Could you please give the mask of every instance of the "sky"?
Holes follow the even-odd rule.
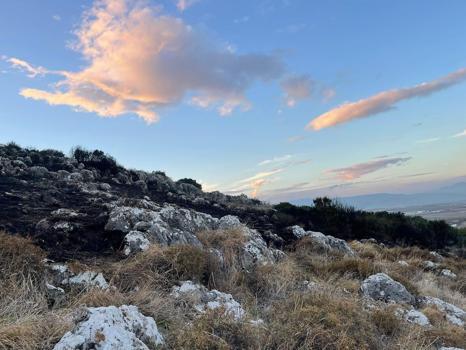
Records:
[[[273,202],[327,195],[335,197],[383,192],[410,193],[428,190],[464,179],[466,172],[466,47],[465,0],[452,0],[447,3],[431,0],[350,1],[336,0],[164,0],[106,0],[64,1],[6,0],[0,2],[0,143],[15,142],[26,147],[59,149],[67,153],[75,146],[105,150],[126,167],[150,171],[162,170],[175,179],[187,177],[197,179],[207,191],[219,190],[231,194],[245,194]]]

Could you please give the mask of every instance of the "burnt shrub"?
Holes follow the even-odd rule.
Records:
[[[118,173],[123,168],[118,165],[115,159],[111,156],[99,150],[89,151],[84,149],[80,147],[77,147],[72,150],[72,157],[77,161],[84,164],[86,168],[92,168],[96,169],[100,171],[102,175],[113,175]]]

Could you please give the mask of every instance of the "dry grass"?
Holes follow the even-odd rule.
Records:
[[[173,349],[187,349],[212,350],[216,349],[220,350],[239,349],[260,349],[264,347],[261,343],[261,328],[252,325],[247,323],[237,322],[231,318],[226,316],[221,312],[211,311],[200,317],[191,325],[186,325],[169,340]]]
[[[91,289],[83,291],[68,290],[66,299],[58,309],[49,310],[43,286],[44,272],[40,262],[45,254],[28,240],[0,234],[0,349],[22,349],[29,350],[50,349],[71,326],[70,317],[71,311],[82,306],[94,307],[129,304],[138,306],[143,314],[154,318],[165,336],[168,348],[185,349],[300,349],[341,350],[345,349],[432,350],[441,345],[465,347],[466,334],[464,329],[450,325],[436,308],[428,307],[423,310],[435,328],[429,329],[405,323],[396,317],[394,307],[378,305],[374,308],[367,308],[359,293],[360,282],[370,275],[379,272],[385,272],[416,294],[437,296],[462,308],[466,306],[464,291],[464,261],[447,258],[441,263],[458,274],[457,280],[449,280],[420,268],[422,261],[431,257],[428,252],[415,248],[384,248],[373,244],[353,242],[352,247],[359,253],[358,258],[324,253],[306,241],[294,246],[283,260],[275,264],[260,266],[248,271],[242,269],[238,258],[245,238],[241,230],[200,233],[199,238],[206,248],[179,245],[168,247],[153,246],[148,250],[120,261],[71,262],[72,271],[101,270],[114,288],[107,290]],[[232,294],[246,310],[249,318],[239,322],[227,317],[219,310],[198,316],[187,303],[181,303],[170,296],[171,287],[179,281],[189,279]],[[265,324],[252,325],[249,319],[264,318]],[[317,282],[317,288],[306,288],[305,281]],[[219,250],[226,259],[220,261],[213,249]],[[406,260],[410,266],[399,265],[397,260]]]
[[[44,271],[41,261],[46,255],[42,250],[32,244],[31,240],[0,233],[0,349],[9,349],[13,350],[20,349],[28,350],[43,349],[51,349],[53,346],[70,327],[70,323],[66,317],[67,311],[63,309],[61,312],[49,311],[47,300],[44,290]]]

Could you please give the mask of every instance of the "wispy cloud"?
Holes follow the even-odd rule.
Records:
[[[289,155],[287,155],[276,157],[262,161],[258,164],[260,166],[279,163],[289,160],[294,156],[287,154]]]
[[[56,21],[61,21],[61,16],[57,14],[53,15],[52,18]]]
[[[314,83],[309,75],[295,75],[286,78],[281,81],[280,85],[285,94],[284,96],[285,104],[289,107],[295,106],[297,102],[311,98]]]
[[[34,66],[23,60],[17,58],[11,57],[13,58],[3,57],[6,61],[10,63],[13,67],[20,69],[26,72],[28,77],[33,78],[39,75],[44,75],[48,73],[48,70],[43,67],[38,66]]]
[[[442,139],[438,137],[434,137],[436,138],[431,138],[420,140],[419,139],[416,143],[420,144],[433,143],[438,141]]]
[[[466,137],[466,128],[465,130],[452,136],[452,137],[457,138],[462,137]]]
[[[176,5],[179,11],[184,11],[193,5],[199,2],[201,0],[177,0],[177,1]]]
[[[99,0],[84,14],[81,25],[76,32],[76,41],[72,47],[89,63],[82,70],[74,72],[68,71],[48,71],[42,68],[35,68],[26,62],[17,59],[11,64],[27,71],[30,76],[49,73],[60,74],[63,78],[50,90],[27,88],[22,90],[21,95],[27,98],[45,101],[52,105],[67,105],[81,111],[93,112],[103,117],[113,117],[132,112],[150,123],[158,120],[157,109],[179,103],[187,96],[194,96],[192,102],[203,108],[216,108],[221,115],[227,115],[238,109],[248,109],[251,105],[245,93],[256,81],[269,82],[280,78],[285,70],[280,56],[264,54],[237,54],[210,40],[179,19],[161,14],[159,7],[152,7],[145,1],[113,0]]]
[[[252,197],[257,197],[263,186],[273,180],[272,177],[284,171],[284,168],[279,168],[270,171],[260,172],[250,177],[235,182],[233,186],[225,190],[226,193],[231,193],[233,194],[249,192]]]
[[[319,116],[313,120],[307,125],[307,129],[319,130],[325,128],[348,122],[355,119],[364,118],[393,109],[398,102],[418,97],[423,97],[444,89],[461,82],[466,79],[466,68],[462,68],[448,75],[432,81],[419,84],[413,87],[391,90],[382,92],[368,98],[353,102],[345,103]]]
[[[387,167],[396,165],[400,165],[410,160],[412,157],[396,157],[394,158],[387,158],[372,160],[367,162],[355,164],[348,167],[333,169],[329,170],[328,173],[336,175],[337,178],[341,180],[352,180],[360,178],[365,175],[378,171]]]

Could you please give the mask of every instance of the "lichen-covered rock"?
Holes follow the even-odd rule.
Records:
[[[130,306],[124,305],[120,307],[110,306],[106,307],[88,308],[84,310],[81,316],[76,322],[74,329],[63,336],[59,342],[55,345],[54,350],[84,350],[88,349],[115,350],[148,350],[157,345],[162,345],[164,341],[153,318],[142,315],[135,306]]]
[[[459,326],[464,326],[466,321],[466,312],[460,308],[452,304],[446,302],[438,298],[427,296],[422,298],[421,299],[421,304],[425,305],[425,306],[429,305],[434,306],[439,310],[445,314],[445,317],[451,324]]]
[[[71,271],[67,265],[62,263],[46,262],[46,266],[48,271],[48,278],[51,282],[51,284],[55,284],[60,285],[66,287],[71,287],[84,289],[95,288],[105,289],[109,288],[109,285],[102,274],[92,271],[84,271],[77,274]]]
[[[350,256],[355,256],[356,254],[347,243],[346,241],[334,237],[329,235],[324,235],[323,233],[317,232],[307,231],[311,233],[307,236],[312,239],[312,242],[321,247],[325,250],[331,252],[335,252]]]
[[[415,302],[415,297],[410,293],[407,290],[404,286],[387,275],[383,273],[379,273],[368,277],[362,282],[361,291],[363,295],[372,299],[387,302],[399,303],[414,304]]]
[[[401,318],[410,323],[416,324],[420,326],[427,327],[431,325],[429,320],[425,314],[419,311],[414,309],[406,310],[402,309],[398,309],[396,313],[397,316]]]
[[[125,236],[124,241],[124,254],[128,256],[129,255],[142,251],[146,250],[150,247],[150,242],[142,232],[138,231],[131,231]]]
[[[308,237],[316,246],[327,252],[331,253],[335,253],[342,254],[350,256],[356,256],[356,253],[352,249],[347,243],[346,241],[334,237],[329,235],[324,235],[323,233],[311,231],[305,231],[301,226],[295,225],[288,228],[288,230],[296,239],[300,239],[304,237]]]
[[[113,231],[119,231],[127,233],[134,230],[143,231],[147,234],[147,238],[161,245],[186,244],[201,245],[194,233],[204,230],[213,230],[216,224],[216,219],[207,214],[199,213],[191,210],[178,208],[170,205],[159,207],[153,205],[152,208],[147,208],[123,206],[114,206],[109,215],[109,219],[105,227],[106,230]]]
[[[202,313],[206,312],[207,310],[224,309],[225,313],[232,316],[235,320],[239,320],[243,318],[245,314],[244,310],[238,302],[233,298],[231,294],[224,293],[217,290],[209,290],[202,285],[196,284],[191,281],[183,281],[180,286],[173,286],[171,294],[175,299],[181,299],[190,303],[197,312]]]
[[[452,279],[456,279],[457,277],[457,275],[450,270],[448,269],[442,269],[440,273],[441,276],[446,277]]]
[[[310,234],[301,227],[297,225],[293,225],[295,226],[291,226],[289,229],[295,238],[299,239],[308,235]]]
[[[69,278],[62,281],[63,285],[77,286],[84,289],[88,288],[92,288],[94,287],[102,289],[107,289],[109,286],[102,273],[97,273],[93,271],[84,271],[86,272],[81,272]]]
[[[236,216],[228,215],[218,219],[206,214],[191,210],[180,208],[170,205],[158,206],[149,201],[144,200],[140,201],[120,201],[110,205],[111,209],[108,221],[105,227],[107,231],[119,231],[127,233],[128,240],[134,238],[137,246],[141,242],[145,246],[151,242],[166,246],[176,244],[188,244],[202,246],[196,235],[199,232],[208,232],[218,230],[227,230],[238,229],[244,234],[245,241],[239,257],[243,268],[248,269],[255,265],[275,262],[283,256],[283,252],[268,247],[260,233],[243,225]],[[132,253],[126,238],[125,253]],[[139,234],[129,234],[137,230]],[[143,236],[148,242],[142,239]]]
[[[428,260],[429,261],[424,261],[422,264],[423,267],[428,270],[434,270],[438,268],[439,268],[440,264],[436,263],[432,261]]]

